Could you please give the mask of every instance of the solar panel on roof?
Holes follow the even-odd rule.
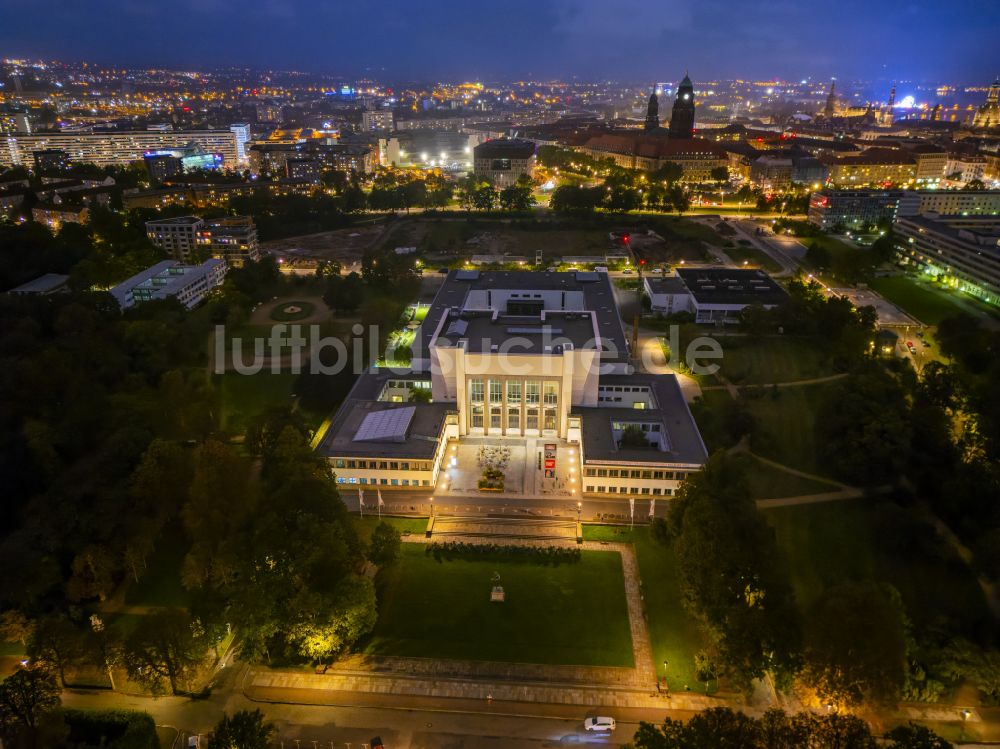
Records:
[[[455,278],[458,280],[466,280],[470,281],[474,280],[478,280],[480,274],[478,270],[457,270]]]
[[[446,335],[464,335],[468,327],[468,321],[460,319],[451,322],[446,332]]]
[[[353,441],[360,442],[405,442],[407,431],[416,409],[413,405],[406,407],[381,410],[367,414],[356,432]]]

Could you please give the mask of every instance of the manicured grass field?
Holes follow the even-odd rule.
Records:
[[[648,527],[635,529],[634,544],[638,562],[654,662],[658,674],[662,675],[663,661],[667,661],[668,685],[672,691],[681,691],[686,686],[703,692],[705,688],[697,683],[694,664],[694,655],[706,646],[705,635],[698,622],[683,606],[676,558],[671,547],[656,542],[651,536]]]
[[[687,685],[694,689],[704,689],[696,680],[693,656],[705,646],[705,636],[698,622],[683,606],[676,561],[672,549],[655,541],[650,534],[648,525],[631,529],[627,526],[583,525],[584,540],[601,542],[632,543],[635,550],[640,574],[647,624],[650,634],[653,659],[658,674],[663,674],[663,661],[667,661],[668,684],[673,691],[680,691]]]
[[[869,286],[891,302],[919,320],[926,325],[936,325],[947,317],[956,315],[964,311],[950,297],[950,292],[933,288],[926,282],[921,282],[906,276],[894,276],[871,279]]]
[[[765,464],[751,457],[746,457],[747,476],[751,494],[754,499],[765,499],[817,494],[838,490],[835,485],[800,477]]]
[[[371,535],[377,525],[384,520],[398,530],[402,534],[406,534],[423,536],[427,526],[427,518],[389,517],[379,518],[375,509],[363,517],[351,514],[351,520],[359,536],[366,544],[370,539]],[[366,505],[372,502],[377,502],[377,496],[366,495]],[[357,499],[355,491],[350,507],[357,510]]]
[[[781,265],[774,261],[767,253],[760,250],[758,248],[735,245],[734,247],[726,248],[723,250],[733,261],[742,265],[746,260],[748,267],[756,267],[772,273],[778,272],[782,269]]]
[[[775,461],[799,470],[824,476],[829,475],[823,463],[816,437],[816,420],[818,408],[831,386],[823,384],[767,390],[757,398],[745,398],[745,403],[756,419],[758,427],[752,442],[754,452]]]
[[[291,373],[282,373],[272,374],[268,370],[252,375],[242,375],[237,372],[228,372],[212,377],[219,398],[221,427],[229,432],[242,432],[250,419],[274,406],[292,404],[292,395],[299,376]]]
[[[732,337],[719,338],[724,354],[720,362],[722,375],[735,384],[769,384],[816,378],[834,374],[823,351],[813,343],[798,338],[784,337]]]
[[[312,315],[315,310],[315,306],[312,302],[297,300],[289,300],[278,305],[271,311],[269,316],[273,320],[280,322],[292,322],[304,319]]]
[[[190,596],[181,583],[181,570],[188,547],[183,531],[178,528],[162,534],[157,547],[148,560],[146,570],[141,570],[138,582],[132,582],[126,593],[125,602],[130,605],[161,607],[187,607],[190,602]]]
[[[548,566],[532,562],[468,560],[435,561],[422,544],[405,543],[399,561],[379,574],[379,620],[365,651],[373,654],[551,664],[618,666],[631,667],[634,663],[619,553],[586,551],[579,562]],[[507,595],[504,603],[490,603],[491,578],[498,571]]]
[[[857,500],[814,505],[805,505],[764,511],[765,516],[775,530],[778,543],[788,559],[794,590],[800,606],[806,611],[820,596],[826,588],[841,581],[871,579],[888,582],[899,590],[909,617],[917,627],[950,622],[940,630],[975,638],[988,634],[991,626],[990,612],[972,570],[938,538],[932,526],[923,520],[918,510],[875,500]]]

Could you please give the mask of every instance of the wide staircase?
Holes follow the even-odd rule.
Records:
[[[571,520],[549,519],[529,519],[505,517],[468,517],[436,515],[429,534],[432,539],[448,540],[473,539],[512,539],[534,541],[561,541],[578,542],[578,524]]]

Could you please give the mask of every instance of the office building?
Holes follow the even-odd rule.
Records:
[[[371,132],[392,131],[394,122],[393,112],[387,108],[382,110],[367,110],[362,113],[362,130],[366,132]]]
[[[872,187],[909,186],[915,181],[917,172],[916,160],[913,155],[903,151],[885,148],[870,148],[858,154],[852,155],[822,157],[821,159],[829,171],[827,182],[830,186],[845,187]]]
[[[477,178],[487,180],[499,189],[515,185],[522,176],[532,177],[536,161],[535,144],[531,141],[516,139],[497,139],[486,141],[476,146],[473,150],[474,173]]]
[[[865,230],[878,224],[892,222],[895,218],[901,198],[907,193],[901,190],[841,190],[825,189],[811,193],[808,210],[808,221],[826,231],[839,230]]]
[[[34,152],[55,149],[64,151],[73,163],[91,163],[100,166],[124,166],[143,159],[147,153],[184,148],[193,142],[206,154],[221,154],[223,167],[233,168],[238,164],[236,134],[229,130],[198,130],[169,132],[110,130],[109,131],[45,133],[8,136],[0,147],[0,166],[32,166]]]
[[[247,216],[222,218],[206,220],[194,215],[146,221],[146,231],[150,241],[170,254],[172,258],[183,263],[193,263],[209,257],[224,260],[229,267],[241,267],[245,262],[258,260],[260,253],[256,227],[252,219]]]
[[[197,236],[199,249],[210,257],[224,260],[229,267],[241,267],[247,262],[257,261],[260,256],[258,236],[256,226],[250,216],[234,216],[208,220]]]
[[[235,139],[236,157],[237,166],[242,167],[248,165],[249,155],[247,149],[247,145],[251,138],[251,131],[249,123],[237,123],[230,125],[229,129],[233,134]]]
[[[479,473],[475,453],[485,436],[510,449],[512,457],[508,480],[524,482],[516,490],[527,496],[564,489],[566,495],[607,495],[624,498],[671,497],[688,474],[701,468],[707,453],[674,375],[631,375],[626,338],[607,274],[451,271],[415,335],[413,364],[406,370],[373,369],[362,375],[317,442],[317,451],[329,460],[339,485],[369,490],[385,487],[438,492]],[[430,402],[411,401],[413,391],[430,392]]]
[[[255,175],[276,175],[285,176],[288,172],[287,161],[292,160],[309,159],[317,161],[322,172],[333,170],[367,174],[373,171],[376,165],[376,156],[371,145],[359,144],[325,143],[319,140],[307,140],[290,143],[254,143],[249,148],[249,169]]]
[[[939,278],[948,285],[976,297],[989,304],[1000,305],[1000,220],[995,216],[947,216],[934,214],[899,216],[894,227],[897,250],[901,258],[921,271]]]
[[[904,193],[899,202],[898,216],[908,216],[932,213],[948,216],[972,216],[981,215],[996,216],[1000,215],[1000,190],[969,190],[941,191],[908,191]]]
[[[643,279],[645,290],[651,301],[651,311],[666,315],[687,312],[693,314],[696,322],[712,324],[734,324],[739,322],[741,313],[747,306],[760,305],[766,308],[773,308],[786,300],[787,294],[773,279],[761,270],[718,268],[701,268],[697,269],[679,269],[672,275],[661,277],[647,276]]]
[[[139,273],[114,287],[110,291],[122,310],[147,301],[176,298],[189,310],[202,301],[212,289],[222,284],[226,269],[225,261],[212,258],[198,265],[185,265],[173,260],[162,261]]]
[[[712,181],[711,173],[714,168],[729,166],[729,154],[724,147],[717,143],[699,138],[676,139],[664,137],[660,132],[647,133],[635,131],[600,133],[589,138],[579,150],[596,159],[612,159],[617,165],[627,169],[637,169],[645,171],[655,171],[670,161],[682,167],[682,181],[694,183]]]
[[[180,217],[152,220],[146,222],[146,230],[147,236],[153,244],[167,252],[175,260],[186,263],[192,262],[197,256],[199,234],[204,228],[204,222],[199,216],[182,216]]]

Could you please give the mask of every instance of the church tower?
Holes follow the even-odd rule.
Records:
[[[647,132],[659,128],[658,98],[654,90],[650,96],[648,102],[644,128]]]
[[[678,88],[674,102],[669,127],[669,134],[671,138],[682,139],[691,139],[693,134],[695,117],[695,106],[693,85],[687,73]]]
[[[835,81],[831,83],[830,91],[826,99],[824,111],[824,115],[826,119],[830,119],[834,117],[836,113],[837,107],[836,105],[837,101],[835,90]]]

